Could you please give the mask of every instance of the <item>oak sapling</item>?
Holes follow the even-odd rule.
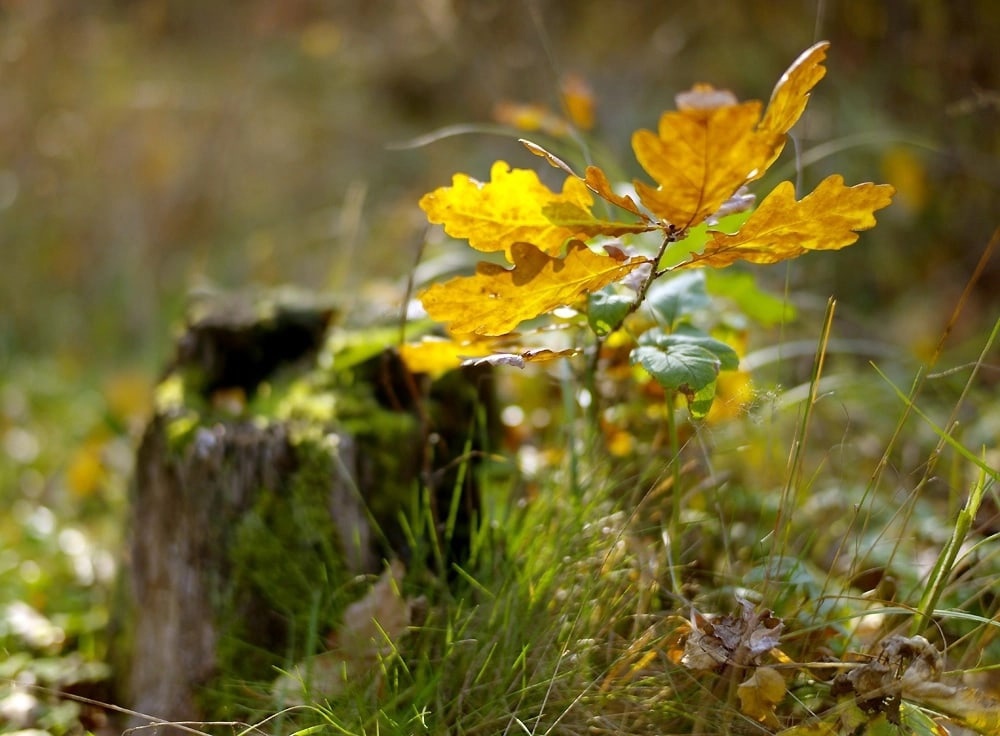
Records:
[[[779,157],[789,132],[804,112],[811,90],[825,74],[823,63],[829,44],[821,41],[805,51],[780,78],[766,107],[757,99],[740,103],[732,93],[702,83],[677,96],[677,110],[664,112],[655,131],[637,130],[631,138],[636,159],[655,184],[635,180],[627,194],[616,190],[603,170],[591,164],[581,177],[569,164],[533,142],[522,141],[527,149],[567,175],[560,192],[550,190],[534,172],[495,162],[488,183],[457,173],[451,185],[426,194],[419,203],[431,223],[441,224],[448,235],[465,240],[476,251],[503,254],[511,267],[480,262],[475,274],[432,285],[418,295],[430,318],[446,324],[452,348],[444,351],[439,339],[404,346],[404,359],[425,370],[432,351],[432,367],[468,356],[510,364],[512,354],[527,362],[553,354],[525,344],[517,326],[541,317],[560,323],[556,311],[569,306],[587,319],[575,351],[589,354],[592,375],[608,337],[624,329],[632,343],[631,362],[645,369],[671,396],[684,395],[693,418],[705,417],[713,403],[719,371],[738,367],[736,351],[687,319],[700,305],[692,294],[676,303],[669,315],[656,307],[654,285],[674,283],[674,292],[700,288],[694,280],[678,280],[691,269],[722,269],[738,261],[769,265],[817,250],[836,250],[856,242],[859,231],[875,226],[874,212],[889,205],[894,191],[890,185],[866,183],[848,187],[839,175],[828,176],[810,193],[797,200],[792,182],[780,182],[733,232],[724,231],[725,216],[752,209],[754,198],[748,189]],[[668,259],[699,226],[705,231],[703,246],[676,260]],[[652,299],[654,320],[631,324],[628,318]],[[599,211],[618,212],[612,220]]]

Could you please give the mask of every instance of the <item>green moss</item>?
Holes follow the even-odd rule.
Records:
[[[265,689],[281,669],[321,649],[322,639],[334,626],[349,598],[347,588],[351,578],[345,567],[329,505],[330,480],[334,471],[330,448],[321,441],[301,439],[294,444],[298,467],[280,489],[261,488],[254,507],[239,520],[231,533],[228,553],[231,572],[220,602],[218,665],[224,677],[205,693],[205,711],[221,716],[252,705],[244,699],[255,688],[259,697],[266,698]],[[258,708],[267,702],[256,702]]]

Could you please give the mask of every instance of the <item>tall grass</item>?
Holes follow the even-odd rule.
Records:
[[[966,447],[954,421],[940,427],[930,418],[988,398],[974,374],[952,391],[940,382],[929,399],[919,389],[927,374],[918,370],[911,392],[900,392],[881,377],[907,371],[903,360],[876,372],[858,358],[828,362],[826,347],[835,328],[830,302],[802,401],[783,404],[781,387],[760,390],[758,406],[723,426],[694,428],[673,458],[668,451],[624,462],[601,450],[599,433],[581,415],[560,426],[574,451],[553,452],[547,466],[486,488],[491,499],[473,534],[473,560],[455,567],[448,585],[425,569],[411,569],[409,591],[427,596],[427,618],[404,636],[370,683],[349,698],[324,699],[318,692],[312,716],[334,733],[579,734],[753,734],[852,722],[875,730],[888,715],[831,695],[831,679],[860,666],[892,635],[921,635],[946,656],[941,682],[990,684],[1000,652],[997,528],[982,512],[997,501],[996,449]],[[758,658],[697,670],[682,660],[693,628],[750,610],[772,612],[785,626],[778,648]],[[775,709],[780,729],[746,713],[738,688],[760,664],[780,670],[789,690]],[[904,733],[943,733],[939,714],[915,697],[897,708]],[[973,367],[982,368],[997,333],[995,327]],[[987,431],[972,420],[966,438]],[[579,390],[563,381],[564,393]]]

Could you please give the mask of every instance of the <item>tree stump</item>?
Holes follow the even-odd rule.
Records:
[[[268,711],[267,692],[251,683],[267,683],[292,662],[312,653],[356,592],[352,584],[360,574],[379,572],[386,558],[410,554],[398,519],[423,494],[448,509],[458,477],[463,479],[459,527],[468,523],[479,501],[473,472],[455,475],[468,447],[469,431],[491,403],[488,371],[464,369],[434,384],[408,373],[392,351],[376,350],[373,357],[332,366],[323,341],[332,312],[321,308],[226,301],[192,320],[178,346],[177,360],[160,388],[157,410],[142,438],[131,496],[127,595],[117,647],[123,665],[118,685],[129,708],[153,719],[178,722],[238,718]],[[461,532],[450,541],[461,546]],[[474,443],[482,450],[482,431]]]

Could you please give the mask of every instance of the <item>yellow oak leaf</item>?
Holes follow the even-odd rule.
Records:
[[[604,172],[596,166],[588,166],[586,170],[585,182],[590,190],[607,201],[630,212],[639,217],[644,221],[648,221],[648,216],[642,212],[631,197],[619,195],[614,192]]]
[[[784,135],[791,129],[801,116],[807,104],[810,90],[825,76],[826,70],[822,65],[830,44],[826,41],[821,41],[804,51],[781,77],[773,90],[767,109],[759,127]]]
[[[721,269],[739,260],[760,264],[770,264],[797,257],[810,250],[838,250],[855,242],[859,236],[857,231],[868,229],[876,224],[873,212],[889,205],[894,191],[890,185],[867,183],[847,187],[840,175],[831,175],[822,181],[814,191],[798,202],[794,197],[794,188],[790,181],[782,182],[765,198],[736,234],[709,231],[709,241],[704,250],[676,268],[709,266]]]
[[[521,242],[531,242],[546,254],[560,253],[567,240],[580,233],[554,224],[543,214],[544,206],[556,203],[570,203],[588,211],[594,202],[585,184],[574,176],[568,177],[561,193],[553,192],[541,182],[534,170],[512,169],[502,160],[492,165],[490,183],[481,183],[464,174],[455,174],[451,187],[443,187],[425,195],[419,202],[430,222],[443,225],[446,233],[453,237],[468,239],[470,246],[482,252],[504,252],[510,261],[512,245]]]
[[[491,341],[477,340],[457,340],[433,336],[423,336],[420,341],[401,344],[399,348],[400,357],[412,373],[429,375],[433,377],[438,377],[451,370],[459,368],[467,359],[489,355],[495,350]]]
[[[758,174],[761,164],[770,159],[781,137],[771,132],[759,133],[756,129],[762,105],[757,100],[740,104],[728,104],[713,108],[687,107],[677,112],[666,112],[661,116],[658,131],[640,130],[633,135],[632,144],[637,160],[659,186],[654,188],[640,181],[635,182],[637,194],[644,205],[657,216],[681,229],[696,225],[712,215],[741,186]]]
[[[803,53],[782,76],[772,93],[767,110],[761,118],[759,101],[737,103],[731,94],[705,85],[697,85],[690,91],[678,96],[678,111],[663,113],[657,133],[643,129],[634,133],[632,143],[636,158],[658,186],[636,182],[636,189],[642,203],[656,215],[682,229],[697,225],[711,215],[742,186],[759,178],[781,153],[788,132],[804,111],[810,91],[826,72],[822,65],[829,43],[820,42]]]
[[[623,277],[649,260],[643,257],[626,258],[619,250],[605,256],[593,251],[581,242],[572,240],[564,257],[552,257],[531,243],[516,243],[510,248],[514,268],[508,269],[496,264],[480,263],[474,276],[454,278],[444,283],[433,285],[418,296],[429,316],[437,321],[446,323],[453,333],[497,336],[506,334],[523,321],[575,302],[583,295],[597,290]]]
[[[784,679],[777,670],[771,667],[762,666],[756,668],[751,676],[737,687],[737,692],[741,705],[741,711],[745,714],[772,728],[778,728],[780,724],[775,713],[775,707],[784,699],[786,692],[786,685]]]

